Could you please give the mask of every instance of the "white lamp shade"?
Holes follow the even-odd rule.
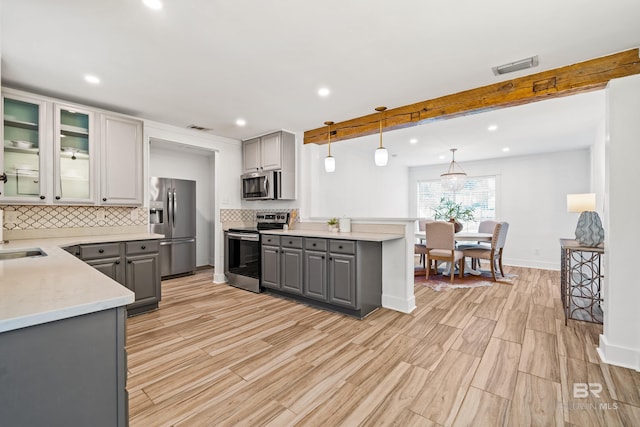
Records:
[[[325,171],[328,172],[334,172],[335,170],[335,158],[332,156],[329,156],[325,157]]]
[[[382,147],[379,148],[375,150],[375,164],[378,166],[386,166],[388,162],[388,152],[386,148]]]
[[[584,193],[580,194],[567,194],[567,212],[576,212],[595,211],[596,201],[596,197],[595,193]]]

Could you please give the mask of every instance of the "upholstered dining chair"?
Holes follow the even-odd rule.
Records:
[[[499,267],[501,275],[504,277],[504,273],[502,267],[502,249],[506,241],[506,236],[509,226],[509,224],[505,222],[499,222],[494,228],[490,247],[485,247],[478,245],[474,247],[463,249],[464,257],[468,257],[489,260],[493,279],[496,282],[496,268]]]
[[[425,224],[426,244],[426,279],[429,279],[432,261],[436,261],[435,262],[437,272],[437,261],[442,261],[449,262],[451,266],[451,284],[454,280],[455,262],[459,264],[460,279],[464,276],[464,255],[462,251],[456,250],[454,236],[454,224],[449,222],[434,221]]]
[[[426,239],[426,235],[424,235],[420,242],[414,244],[414,254],[420,255],[420,264],[421,262],[424,268],[426,266],[425,262],[426,246],[423,241]],[[425,224],[429,222],[434,222],[434,220],[426,219],[419,219],[418,222],[419,231],[425,233]]]
[[[490,220],[486,220],[479,223],[478,232],[481,233],[489,233],[493,234],[495,227],[498,223],[498,221]],[[458,249],[461,250],[474,248],[489,249],[491,244],[488,242],[478,242],[474,244],[458,245]],[[471,268],[473,269],[480,268],[480,260],[476,258],[471,258]]]

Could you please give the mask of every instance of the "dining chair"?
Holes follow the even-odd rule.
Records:
[[[420,232],[423,232],[423,237],[421,238],[419,243],[414,243],[414,254],[420,255],[420,262],[424,267],[426,266],[425,259],[426,249],[426,245],[423,243],[426,239],[426,234],[424,234],[425,230],[425,224],[429,222],[434,222],[434,220],[426,219],[419,219],[418,222],[418,227]]]
[[[493,234],[495,227],[499,222],[494,220],[487,220],[479,222],[478,233],[489,233]],[[474,244],[459,245],[457,249],[461,250],[474,248],[489,249],[490,247],[490,242],[478,242]],[[480,260],[472,257],[471,262],[471,269],[480,269]]]
[[[432,261],[435,261],[436,269],[437,274],[437,261],[442,261],[449,262],[451,266],[451,284],[454,280],[454,269],[456,262],[459,264],[460,279],[464,276],[464,252],[455,249],[454,230],[454,224],[449,222],[434,221],[425,224],[426,246],[425,262],[426,266],[426,279],[429,279]]]
[[[502,253],[502,249],[506,240],[506,234],[508,230],[508,223],[504,222],[496,224],[494,228],[490,247],[486,247],[478,245],[474,247],[463,249],[464,258],[468,256],[472,258],[485,259],[490,262],[491,272],[494,281],[496,281],[496,267],[499,266],[500,272],[504,278],[501,259]]]

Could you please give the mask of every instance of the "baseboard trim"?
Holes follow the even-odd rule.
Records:
[[[597,350],[601,360],[605,363],[630,369],[640,372],[640,350],[613,345],[609,343],[605,335],[601,334],[599,341],[599,346]]]

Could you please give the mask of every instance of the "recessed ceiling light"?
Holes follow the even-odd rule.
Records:
[[[86,81],[92,84],[98,84],[100,83],[100,79],[97,76],[93,75],[85,75],[85,77],[84,77]]]
[[[162,9],[163,5],[161,0],[142,0],[145,6],[146,6],[151,9],[155,10],[159,10]]]
[[[494,124],[490,125],[489,125],[487,129],[489,130],[487,131],[496,131],[498,128],[498,126]]]
[[[411,144],[415,144],[419,141],[415,138],[411,138],[413,139],[410,139],[409,143]]]
[[[318,95],[322,97],[326,97],[330,94],[330,90],[328,88],[324,87],[318,90]]]
[[[510,148],[509,147],[505,147],[501,150],[504,152],[509,152],[510,150]]]
[[[235,123],[236,123],[237,126],[245,126],[246,124],[246,120],[242,119],[243,118],[238,118]]]

